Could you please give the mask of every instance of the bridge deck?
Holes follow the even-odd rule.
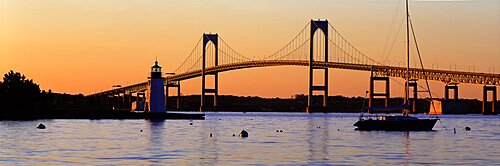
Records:
[[[453,71],[430,69],[410,68],[410,78],[415,79],[423,79],[439,81],[446,83],[463,83],[487,85],[500,86],[500,74],[477,73],[473,72]],[[401,67],[377,65],[353,64],[349,63],[329,62],[313,62],[313,67],[320,68],[331,68],[352,70],[365,71],[373,71],[375,75],[380,76],[397,77],[404,78],[406,74],[406,67]],[[205,72],[209,74],[234,70],[240,69],[261,67],[280,66],[309,66],[309,61],[303,60],[257,60],[255,61],[239,62],[210,67],[205,68]],[[91,96],[115,94],[120,92],[124,93],[143,91],[147,89],[147,82],[140,83],[101,92],[90,95]],[[170,84],[174,84],[174,82],[184,80],[201,76],[201,69],[200,69],[174,75],[166,77],[166,83]]]

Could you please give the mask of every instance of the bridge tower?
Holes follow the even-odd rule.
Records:
[[[215,51],[214,64],[216,66],[218,66],[218,34],[205,34],[204,32],[203,37],[203,45],[202,66],[202,88],[201,97],[200,112],[204,111],[206,106],[205,101],[205,95],[206,93],[210,93],[214,94],[214,101],[213,106],[215,110],[217,108],[218,88],[218,73],[212,73],[210,74],[214,76],[214,87],[215,88],[211,89],[206,88],[206,75],[208,75],[205,70],[206,66],[206,58],[207,60],[206,53],[206,47],[209,42],[213,43],[215,47]]]
[[[164,85],[164,79],[162,76],[161,67],[159,66],[157,61],[155,61],[155,65],[151,67],[151,75],[149,78],[149,87],[148,85],[149,92],[149,96],[147,96],[149,100],[147,103],[149,103],[149,111],[155,113],[162,113],[166,112],[165,98]]]
[[[326,112],[328,93],[328,68],[324,67],[326,68],[313,67],[314,57],[314,36],[318,29],[322,31],[324,35],[324,43],[325,41],[324,54],[325,58],[324,59],[325,62],[328,62],[328,21],[326,20],[322,21],[318,20],[311,20],[310,39],[310,43],[309,66],[309,85],[308,104],[306,110],[307,114],[313,112],[313,92],[316,91],[323,91],[324,94],[323,99],[323,108]],[[323,85],[314,85],[313,82],[314,74],[314,70],[323,70],[324,72],[324,81]]]

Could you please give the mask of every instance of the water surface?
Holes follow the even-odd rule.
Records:
[[[433,131],[417,132],[354,131],[353,123],[357,120],[359,114],[315,114],[293,113],[207,113],[206,120],[197,121],[181,120],[161,120],[157,121],[141,120],[47,120],[25,121],[0,121],[0,165],[35,164],[69,164],[154,165],[256,165],[260,164],[273,165],[402,165],[428,164],[491,165],[500,164],[500,116],[466,115],[446,115],[440,117],[442,124],[438,122]],[[248,138],[236,137],[242,129],[250,133]],[[35,128],[40,123],[46,124],[47,129],[39,130]],[[470,126],[473,131],[463,131],[464,126]],[[458,131],[454,135],[453,127]]]

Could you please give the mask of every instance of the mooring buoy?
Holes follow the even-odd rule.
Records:
[[[46,126],[45,125],[40,123],[36,128],[39,129],[46,129]]]
[[[464,129],[464,130],[469,131],[472,129],[468,126],[467,125]]]
[[[240,137],[248,137],[248,132],[244,130],[242,130],[240,134]]]

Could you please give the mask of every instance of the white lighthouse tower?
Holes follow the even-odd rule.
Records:
[[[156,113],[165,113],[166,111],[165,95],[164,88],[164,79],[162,76],[161,67],[159,66],[157,61],[155,61],[155,65],[151,67],[151,77],[149,77],[149,84],[148,88],[149,92],[148,100],[149,108],[149,112]]]

